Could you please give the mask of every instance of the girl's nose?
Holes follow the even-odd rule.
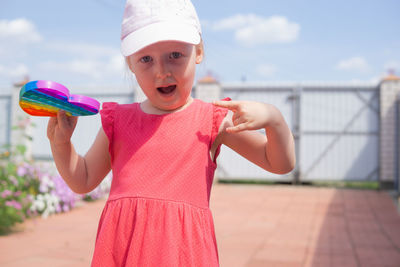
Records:
[[[157,66],[156,72],[157,78],[163,79],[167,77],[171,76],[171,73],[167,65],[168,64],[162,63],[164,62],[159,62]]]

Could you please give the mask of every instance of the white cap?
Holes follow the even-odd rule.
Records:
[[[121,48],[122,54],[126,57],[136,52],[149,45],[162,41],[179,41],[196,45],[200,43],[201,39],[201,29],[198,17],[194,7],[190,0],[127,0],[123,17],[121,36]]]

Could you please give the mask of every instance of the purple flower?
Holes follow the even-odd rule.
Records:
[[[9,190],[5,190],[1,193],[1,197],[4,198],[8,197],[8,196],[12,195],[12,192]]]
[[[48,187],[47,184],[41,183],[39,187],[39,191],[42,193],[44,193],[48,191]]]
[[[34,166],[28,165],[27,167],[29,175],[34,176],[36,168]]]
[[[70,210],[70,207],[66,204],[64,204],[63,207],[63,212],[66,212]]]
[[[58,204],[56,206],[56,213],[58,213],[62,212],[61,206]]]
[[[6,201],[5,204],[6,206],[13,207],[18,210],[22,209],[22,205],[18,202],[14,200],[10,200],[12,201]]]
[[[25,176],[27,174],[27,170],[25,166],[22,165],[18,167],[17,172],[18,176]]]
[[[68,211],[75,206],[75,202],[80,199],[80,195],[77,194],[72,191],[61,177],[62,176],[54,176],[50,178],[52,179],[51,180],[54,184],[53,191],[52,189],[52,194],[53,194],[59,199],[61,207],[59,211],[64,212]]]

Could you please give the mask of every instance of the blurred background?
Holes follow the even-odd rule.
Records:
[[[192,96],[208,101],[225,98],[262,101],[276,105],[282,112],[295,137],[297,165],[288,175],[273,175],[248,162],[224,146],[220,152],[213,195],[217,236],[221,253],[221,266],[275,266],[270,262],[287,262],[292,255],[298,258],[289,266],[400,266],[400,222],[397,207],[400,188],[400,26],[399,0],[356,0],[262,1],[192,0],[201,21],[205,48],[205,59],[198,67]],[[10,266],[56,266],[49,255],[61,256],[73,263],[64,266],[88,266],[95,238],[97,218],[104,203],[83,206],[81,200],[105,200],[110,188],[111,174],[91,194],[79,195],[72,193],[54,169],[46,133],[48,118],[27,116],[19,106],[19,91],[26,82],[36,80],[51,80],[63,84],[74,94],[85,94],[102,102],[111,101],[129,103],[143,100],[143,94],[127,68],[120,53],[120,29],[125,0],[34,0],[0,0],[0,235],[15,233],[0,240],[0,263]],[[100,126],[100,115],[80,117],[72,140],[78,152],[84,154],[92,143]],[[77,206],[84,208],[38,223],[29,219],[20,232],[11,227],[27,218],[69,211]],[[326,185],[334,188],[282,186],[282,184]],[[245,265],[252,257],[256,258],[255,265]],[[350,187],[374,190],[346,190]],[[54,239],[61,240],[55,249]],[[280,184],[274,188],[263,184]],[[76,228],[77,221],[86,226]],[[247,185],[231,186],[233,182]],[[273,261],[258,261],[267,258]]]

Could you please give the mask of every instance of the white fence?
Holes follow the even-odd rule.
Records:
[[[302,83],[280,84],[220,84],[212,83],[204,84],[198,83],[195,88],[196,97],[208,98],[207,100],[229,97],[236,100],[252,100],[265,102],[273,104],[279,108],[283,114],[295,137],[297,164],[295,170],[286,175],[275,175],[267,172],[243,159],[228,148],[223,146],[218,161],[217,177],[221,179],[253,179],[286,181],[299,180],[303,181],[320,180],[378,181],[382,179],[382,166],[390,156],[382,145],[382,138],[386,138],[381,124],[382,118],[382,88],[381,84],[318,84]],[[92,143],[100,126],[100,116],[80,117],[73,140],[79,153],[84,153]],[[32,155],[38,159],[51,159],[50,149],[46,135],[47,118],[31,117],[36,126],[31,133],[34,139],[32,146]],[[0,95],[0,144],[10,142],[11,108],[12,103],[11,96]],[[133,93],[111,93],[100,95],[88,95],[97,99],[101,102],[112,101],[123,103],[129,103],[135,100]],[[389,172],[382,180],[392,182],[397,182],[397,178],[391,177]],[[394,166],[384,165],[393,168],[393,172],[399,176],[398,165]],[[398,82],[395,87],[400,87]]]
[[[11,139],[11,131],[10,133],[11,125],[11,95],[7,95],[3,94],[5,95],[0,95],[0,145],[10,143]]]
[[[279,176],[268,173],[237,156],[234,152],[227,148],[222,149],[221,153],[219,177],[223,179],[241,179],[245,177],[256,179],[279,180],[288,180],[299,179],[303,181],[318,180],[353,180],[374,181],[378,180],[379,158],[379,115],[378,88],[377,84],[357,85],[326,85],[309,84],[275,85],[271,84],[247,86],[238,84],[234,85],[222,85],[223,97],[229,97],[233,99],[254,100],[273,104],[279,108],[283,114],[295,137],[296,142],[297,166],[293,172],[284,176]]]

